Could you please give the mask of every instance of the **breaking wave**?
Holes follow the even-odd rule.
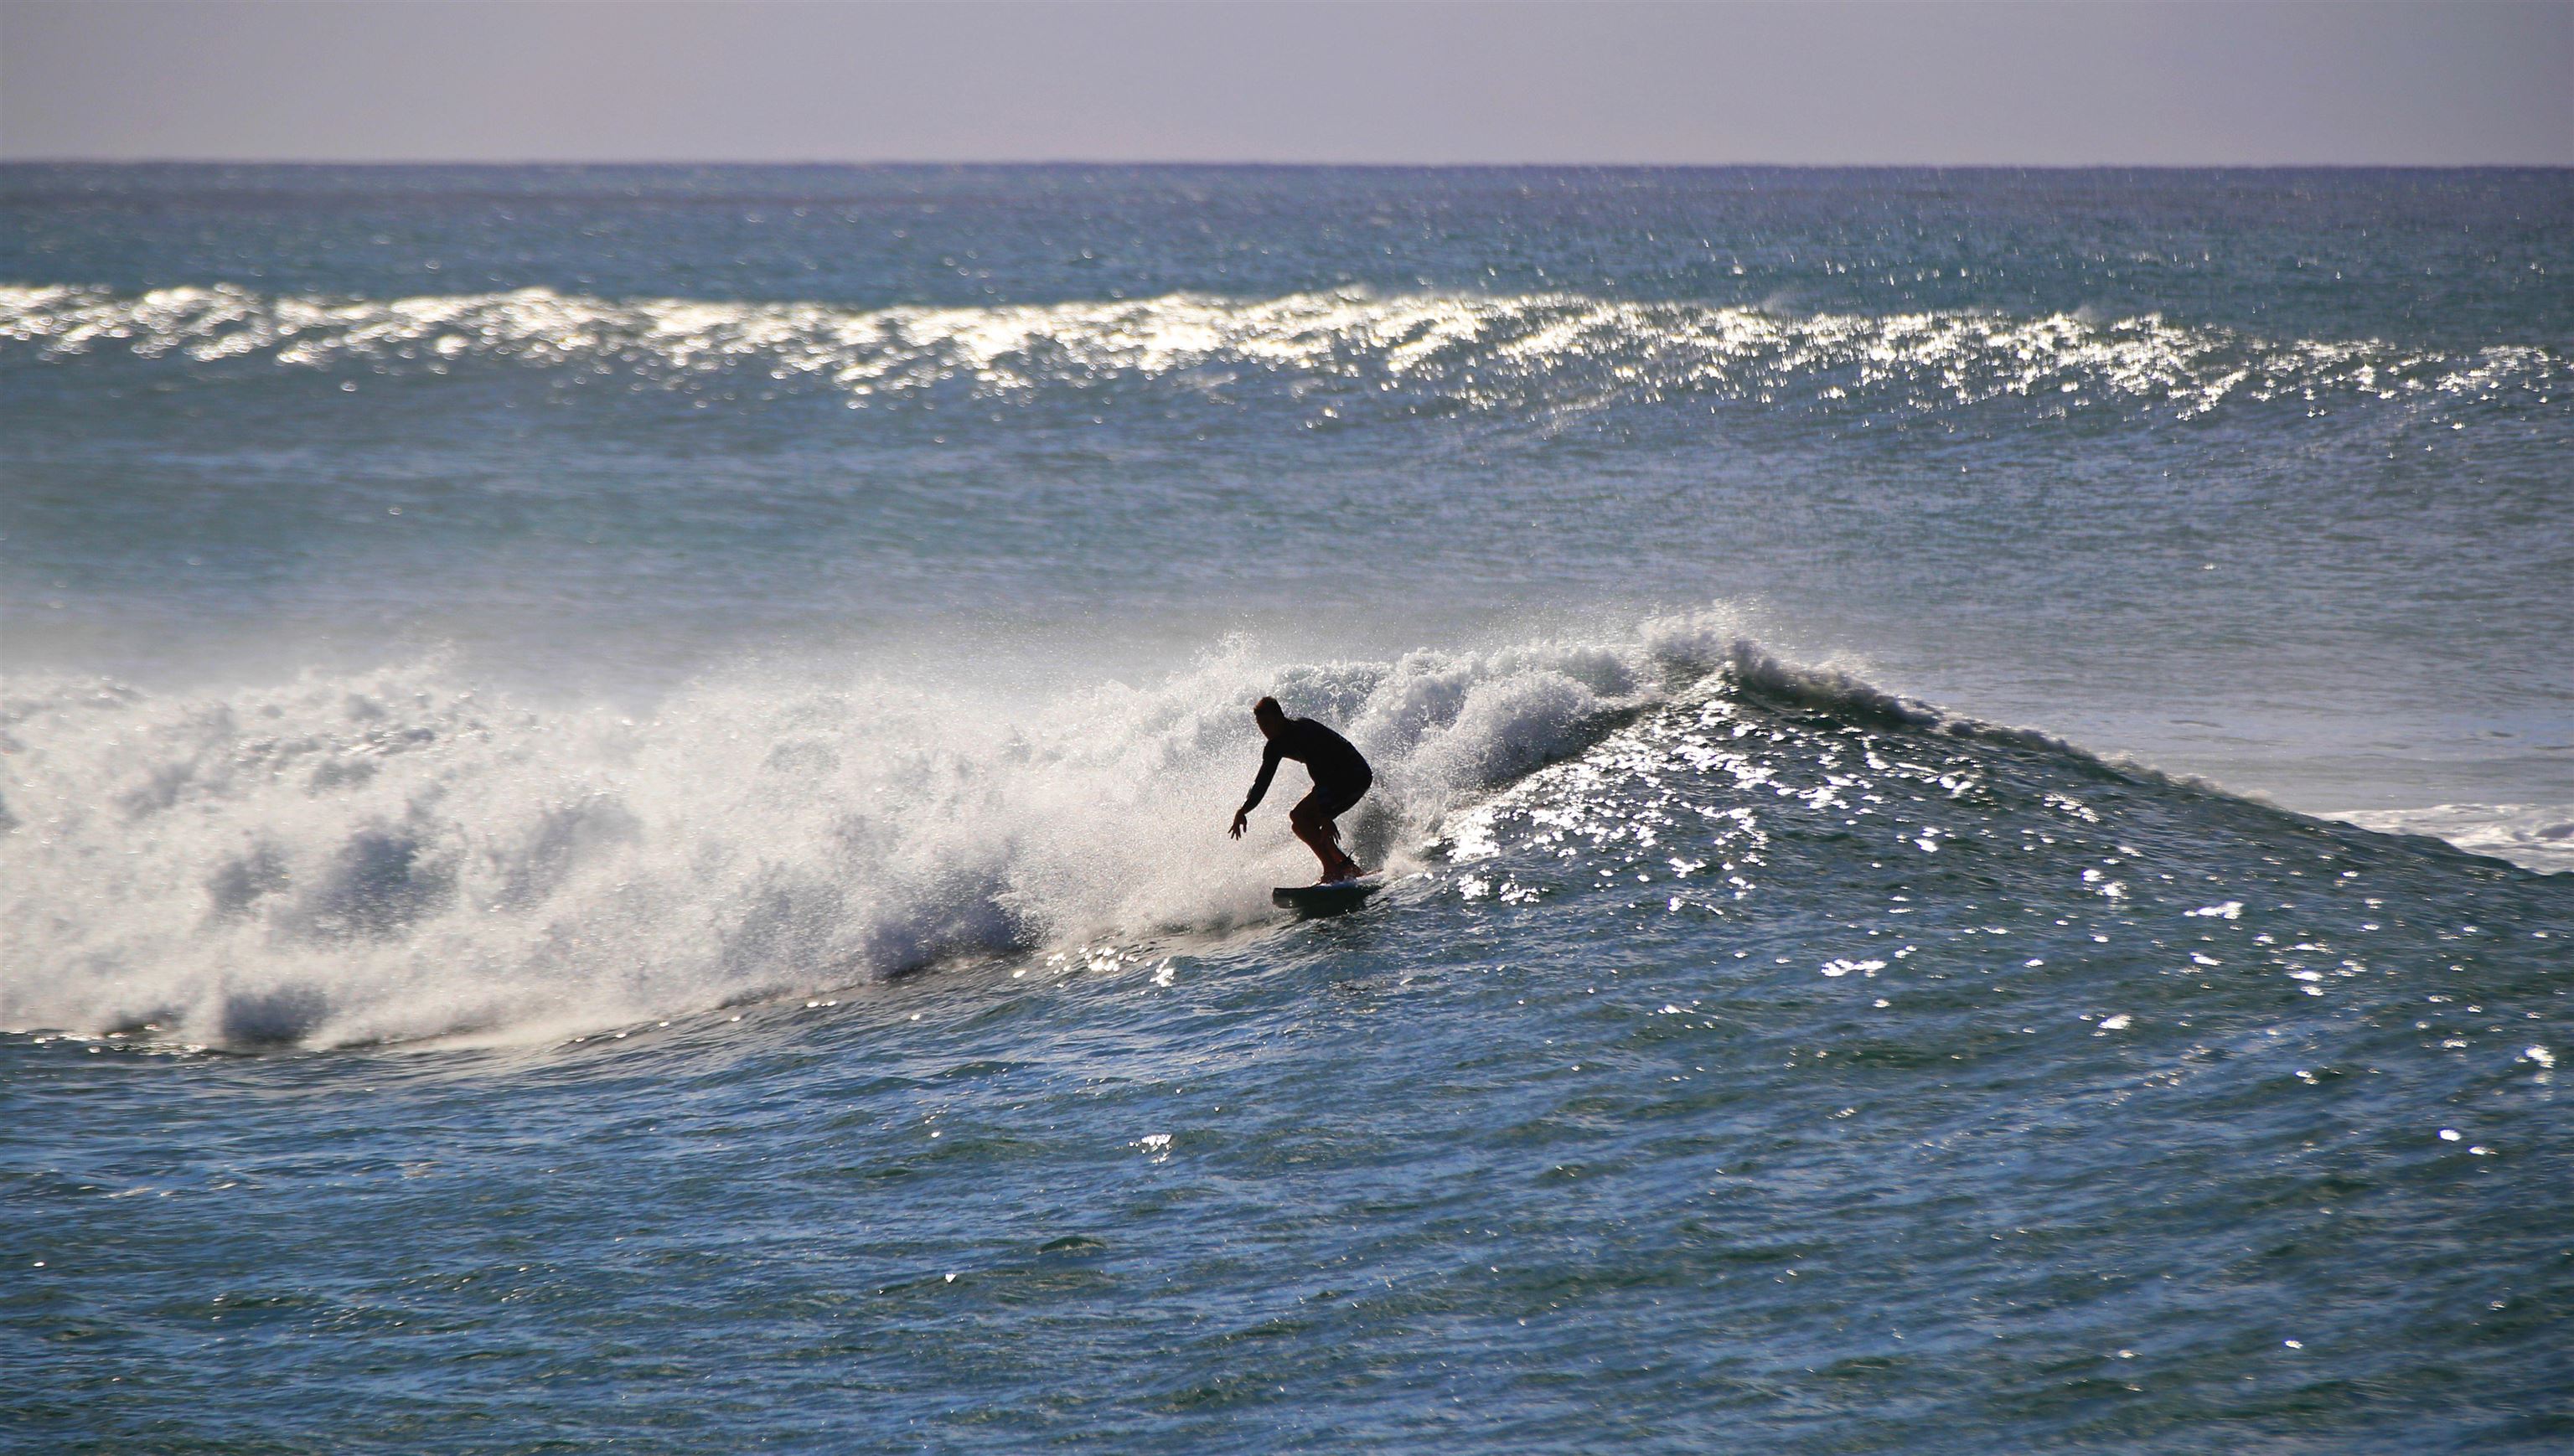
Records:
[[[1349,824],[1365,857],[1400,860],[1452,806],[1595,741],[1626,717],[1720,670],[1770,661],[1713,612],[1657,621],[1618,642],[1538,642],[1481,653],[1414,652],[1394,661],[1274,665],[1234,642],[1160,683],[1018,698],[866,679],[828,687],[742,680],[698,684],[641,718],[606,709],[539,709],[457,683],[437,664],[187,701],[96,682],[14,683],[0,723],[0,898],[11,931],[0,1028],[144,1029],[185,1042],[343,1044],[465,1034],[550,1034],[876,978],[951,958],[1232,926],[1267,914],[1266,886],[1311,875],[1310,858],[1269,814],[1245,848],[1226,843],[1223,826],[1259,755],[1245,706],[1262,692],[1342,726],[1379,766],[1379,787]]]
[[[2037,732],[1950,716],[1837,669],[1784,663],[1714,610],[1654,620],[1606,640],[1542,640],[1478,652],[1415,651],[1384,662],[1275,663],[1233,640],[1158,683],[1020,695],[864,678],[826,686],[747,677],[698,683],[640,716],[608,708],[542,708],[465,685],[438,663],[200,699],[159,698],[99,680],[14,683],[0,718],[0,909],[9,928],[0,1030],[135,1031],[192,1044],[325,1046],[447,1037],[516,1039],[576,1032],[881,978],[947,961],[1220,932],[1268,917],[1266,886],[1313,872],[1274,811],[1237,847],[1223,827],[1259,756],[1246,706],[1261,693],[1341,726],[1378,767],[1377,787],[1345,824],[1362,859],[1407,871],[1511,784],[1595,746],[1659,707],[1724,695],[1745,705],[1822,714],[1829,731],[1889,730],[2022,748],[2137,784],[2187,784]],[[1301,789],[1292,767],[1272,807]]]
[[[2069,410],[2122,401],[2195,418],[2234,400],[2545,397],[2565,380],[2565,362],[2544,348],[2508,345],[2452,354],[2375,341],[2265,340],[2223,328],[2180,325],[2155,314],[2102,321],[2083,311],[2024,318],[1970,311],[1788,314],[1750,306],[1603,300],[1567,294],[1500,296],[1310,292],[1257,300],[1184,293],[1139,300],[944,308],[598,298],[538,289],[383,300],[265,295],[221,284],[128,294],[81,286],[0,286],[0,355],[14,346],[53,360],[109,348],[197,363],[256,358],[291,367],[444,371],[468,359],[639,376],[678,388],[715,377],[832,391],[858,407],[945,388],[998,396],[1128,379],[1167,380],[1212,396],[1266,377],[1397,410],[1580,407],[1691,394],[1772,402],[1782,392],[1826,406],[1848,400],[1930,410],[2017,397]]]
[[[2574,872],[2574,804],[2446,803],[2421,807],[2346,811],[2331,815],[2382,833],[2434,836],[2471,852],[2504,859],[2541,872]]]

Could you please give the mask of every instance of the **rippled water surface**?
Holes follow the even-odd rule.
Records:
[[[2574,1442],[2565,1072],[2574,885],[2571,190],[2562,173],[2106,174],[0,168],[0,1432],[28,1450],[2558,1450]],[[1350,832],[1390,885],[1358,914],[1293,920],[1266,893],[1313,871],[1272,803],[1239,845],[1222,828],[1258,758],[1246,704],[1265,692],[1343,728],[1378,768]]]

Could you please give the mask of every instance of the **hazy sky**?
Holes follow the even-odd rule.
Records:
[[[1120,160],[1642,163],[2574,163],[2574,4],[2476,0],[0,0],[0,155],[11,159],[580,160]]]

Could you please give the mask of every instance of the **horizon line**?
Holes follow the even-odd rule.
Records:
[[[1244,170],[1443,171],[1615,171],[1658,172],[1756,170],[1799,172],[1884,171],[2077,172],[2494,171],[2574,172],[2574,163],[2521,161],[2439,162],[2307,161],[2215,162],[1979,162],[1886,161],[1816,162],[1730,161],[1715,162],[1577,161],[1304,161],[1247,159],[1213,160],[1152,158],[794,159],[369,158],[0,156],[0,168],[13,167],[545,168],[645,169],[692,167],[821,169],[1096,168]]]

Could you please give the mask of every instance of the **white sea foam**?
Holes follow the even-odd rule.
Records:
[[[2544,872],[2574,872],[2574,804],[2446,803],[2414,808],[2345,811],[2330,815],[2381,832],[2429,835],[2441,838],[2469,851],[2501,858]]]
[[[1246,705],[1262,692],[1342,726],[1379,766],[1379,788],[1348,824],[1370,858],[1401,850],[1453,803],[1595,738],[1618,714],[1664,697],[1742,650],[1715,613],[1657,623],[1620,642],[1539,642],[1483,653],[1414,652],[1396,661],[1277,665],[1235,644],[1156,685],[1020,697],[861,680],[826,688],[769,681],[706,682],[643,715],[533,707],[471,690],[437,665],[195,700],[159,699],[107,684],[12,682],[0,727],[0,901],[9,927],[0,1026],[94,1032],[152,1024],[167,1038],[210,1043],[345,1043],[599,1026],[880,976],[957,955],[1222,927],[1266,913],[1266,885],[1312,872],[1273,805],[1245,847],[1228,844],[1223,825],[1259,755]],[[1274,794],[1303,791],[1292,766]]]
[[[2565,362],[2543,348],[2501,345],[2455,355],[2370,340],[2264,340],[2226,329],[2175,324],[2156,314],[2103,320],[2084,312],[2015,317],[1975,311],[1787,314],[1760,307],[1592,299],[1572,294],[1488,295],[1310,292],[1253,300],[1184,293],[1139,300],[944,308],[601,298],[538,289],[383,300],[264,295],[226,284],[121,294],[100,287],[0,286],[0,343],[56,358],[110,348],[199,362],[261,357],[283,366],[447,369],[460,358],[640,375],[681,387],[713,377],[827,388],[860,405],[942,386],[998,395],[1119,378],[1168,379],[1218,395],[1248,374],[1284,374],[1419,409],[1422,396],[1467,409],[1575,407],[1692,392],[1753,399],[1800,387],[1817,400],[1880,396],[1914,409],[2022,397],[2067,410],[2122,399],[2200,416],[2227,401],[2320,397],[2496,399],[2561,383]]]

